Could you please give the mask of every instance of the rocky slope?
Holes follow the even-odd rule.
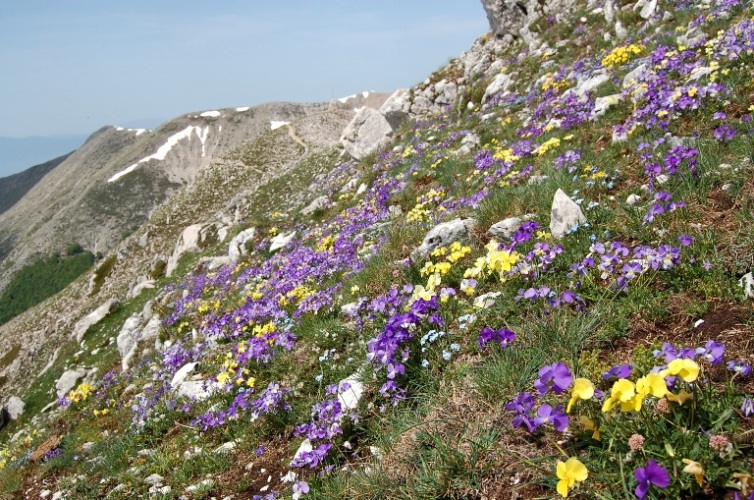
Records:
[[[61,250],[67,244],[75,241],[95,253],[106,253],[147,220],[153,209],[181,188],[191,184],[198,173],[242,144],[271,129],[307,116],[322,115],[339,110],[350,112],[370,102],[381,102],[385,95],[364,93],[330,103],[306,104],[284,103],[269,103],[254,107],[243,107],[184,114],[163,124],[154,131],[105,127],[93,134],[84,145],[43,178],[10,208],[0,215],[0,290],[7,283],[11,275],[31,259]]]
[[[50,171],[59,165],[73,153],[69,153],[35,166],[18,173],[0,179],[0,214],[6,211],[16,203],[20,199],[38,182]]]
[[[237,147],[164,203],[88,277],[0,330],[1,365],[9,424],[0,435],[0,490],[19,497],[126,498],[446,498],[542,498],[556,495],[604,498],[733,498],[752,494],[754,403],[754,324],[752,136],[754,31],[751,6],[734,0],[608,2],[483,3],[494,16],[512,6],[526,15],[477,40],[471,50],[412,89],[398,91],[378,107],[307,116]]]

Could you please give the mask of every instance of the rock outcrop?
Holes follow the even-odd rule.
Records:
[[[347,153],[357,160],[361,160],[369,154],[373,152],[386,143],[393,133],[393,130],[390,124],[382,113],[375,109],[367,107],[363,107],[357,113],[351,122],[344,131],[341,139],[341,143]]]

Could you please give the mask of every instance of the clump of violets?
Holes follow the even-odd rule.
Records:
[[[491,342],[498,344],[502,348],[507,347],[515,338],[515,333],[508,329],[504,328],[497,330],[487,327],[481,330],[477,340],[481,351]]]

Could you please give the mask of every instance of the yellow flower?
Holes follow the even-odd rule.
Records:
[[[568,496],[569,489],[573,488],[576,482],[586,480],[588,476],[588,471],[584,464],[574,457],[570,457],[566,462],[558,461],[556,468],[556,474],[559,480],[557,484],[557,492],[564,498]]]
[[[606,399],[601,411],[609,413],[616,403],[621,403],[621,409],[624,411],[630,411],[634,406],[635,387],[634,383],[626,379],[620,379],[615,382],[611,390],[611,394],[610,398]]]
[[[683,463],[688,464],[684,467],[683,472],[688,473],[694,475],[697,482],[702,487],[704,472],[702,465],[698,462],[688,459],[682,459]]]
[[[599,429],[593,420],[588,417],[582,414],[579,418],[579,422],[581,426],[584,430],[593,430],[592,438],[596,440],[601,440]]]
[[[651,395],[657,398],[661,398],[667,394],[668,392],[664,377],[656,373],[651,373],[637,380],[636,385],[636,392],[644,396]]]
[[[692,382],[696,380],[700,369],[698,364],[692,360],[688,359],[679,359],[672,360],[668,365],[668,368],[659,373],[663,378],[669,375],[678,376],[682,378],[686,382]]]
[[[670,401],[678,403],[679,405],[683,405],[686,401],[693,398],[693,394],[688,392],[684,390],[680,390],[678,395],[668,392],[665,397]]]
[[[594,394],[594,386],[591,381],[585,378],[576,378],[573,387],[571,391],[572,395],[565,412],[570,413],[572,407],[578,399],[587,400],[592,398]]]

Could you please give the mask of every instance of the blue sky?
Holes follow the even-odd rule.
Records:
[[[184,112],[252,105],[272,101],[324,101],[366,90],[388,91],[414,85],[469,47],[475,38],[489,29],[480,0],[228,0],[72,1],[0,0],[0,136],[17,137],[91,133],[105,124],[126,125],[141,119],[168,119]]]

